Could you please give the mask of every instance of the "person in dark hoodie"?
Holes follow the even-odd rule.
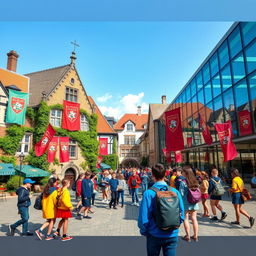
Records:
[[[109,204],[109,206],[110,210],[113,205],[113,209],[117,209],[116,206],[117,202],[118,190],[117,192],[119,183],[118,179],[116,179],[116,173],[112,173],[112,177],[109,181],[110,188],[111,192],[111,200]]]
[[[184,183],[186,179],[183,175],[182,177],[182,168],[180,167],[179,166],[176,170],[175,186],[176,189],[179,190],[180,183],[183,181]]]
[[[9,225],[9,231],[11,236],[14,236],[17,227],[21,225],[22,225],[22,236],[31,236],[34,234],[28,231],[29,210],[29,208],[30,204],[31,206],[30,193],[29,189],[30,190],[32,186],[35,182],[29,178],[26,178],[23,183],[23,184],[24,185],[17,189],[16,193],[18,196],[18,201],[17,205],[19,214],[21,215],[21,219],[15,223],[11,225]]]

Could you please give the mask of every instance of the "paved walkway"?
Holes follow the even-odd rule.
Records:
[[[117,208],[119,210],[109,209],[107,204],[102,202],[99,197],[96,201],[96,207],[93,209],[97,212],[91,215],[92,219],[88,220],[84,219],[81,221],[71,218],[69,225],[69,234],[76,236],[76,235],[83,236],[136,236],[140,235],[137,227],[138,207],[130,205],[132,199],[126,194],[125,198],[126,202],[124,208]],[[226,197],[222,204],[228,215],[228,216],[224,222],[212,222],[207,218],[201,218],[201,210],[200,208],[198,216],[199,224],[199,236],[251,236],[256,235],[256,225],[251,229],[248,228],[249,223],[245,217],[241,217],[241,226],[234,226],[230,225],[230,221],[233,221],[235,216],[234,214],[233,207],[230,201],[230,198]],[[8,228],[8,224],[16,221],[19,217],[16,206],[17,198],[8,198],[6,202],[0,199],[0,236],[5,236]],[[41,211],[37,211],[32,207],[30,207],[30,218],[29,229],[32,231],[38,228],[43,222],[41,215]],[[256,201],[251,201],[246,203],[244,208],[253,216],[256,217]],[[182,226],[180,235],[184,235],[184,230]],[[32,206],[34,202],[35,197],[32,198]]]

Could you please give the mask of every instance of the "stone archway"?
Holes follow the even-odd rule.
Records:
[[[70,163],[69,164],[63,167],[62,170],[62,177],[66,179],[70,180],[70,188],[72,188],[72,185],[75,181],[80,173],[80,172],[79,168],[74,164]]]
[[[130,158],[126,159],[124,159],[121,164],[121,165],[123,168],[138,167],[136,168],[140,167],[140,164],[139,163],[136,159]]]

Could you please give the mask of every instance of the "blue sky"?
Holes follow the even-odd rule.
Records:
[[[67,64],[73,47],[69,42],[76,40],[80,46],[77,50],[77,68],[87,93],[94,98],[104,113],[118,117],[125,112],[136,112],[136,105],[142,105],[142,110],[146,112],[148,103],[160,103],[161,95],[166,94],[168,103],[172,100],[189,79],[232,24],[231,22],[0,22],[1,39],[0,44],[1,53],[0,58],[0,67],[6,67],[6,53],[10,50],[16,50],[20,56],[17,72],[24,74]]]

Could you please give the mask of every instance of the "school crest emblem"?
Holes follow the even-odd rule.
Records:
[[[167,118],[167,126],[171,132],[175,132],[178,127],[179,122],[179,118],[178,114],[173,115],[169,116]]]
[[[67,106],[67,116],[70,122],[72,122],[72,123],[76,121],[78,116],[78,108],[73,106]]]
[[[11,102],[11,107],[13,111],[17,114],[21,113],[23,110],[25,106],[25,100],[20,98],[12,97]]]

